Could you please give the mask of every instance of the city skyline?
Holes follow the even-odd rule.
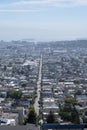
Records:
[[[0,1],[0,40],[13,40],[33,38],[37,40],[41,40],[45,41],[52,40],[63,40],[82,39],[87,39],[87,19],[86,15],[87,9],[87,0],[2,0],[4,1]]]

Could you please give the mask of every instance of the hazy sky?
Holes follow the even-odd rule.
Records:
[[[33,38],[37,40],[52,40],[79,39],[87,38],[87,0],[0,0],[0,39],[7,40],[28,39]]]

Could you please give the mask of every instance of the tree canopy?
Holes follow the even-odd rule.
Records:
[[[17,91],[13,89],[12,89],[8,91],[7,94],[7,98],[11,98],[17,100],[21,98],[22,96],[22,91],[21,90]]]
[[[47,123],[55,123],[55,117],[53,112],[51,111],[50,111],[47,117]]]
[[[26,123],[29,123],[36,124],[37,118],[37,116],[35,110],[33,106],[30,106],[29,109],[28,118],[27,116]]]
[[[79,124],[80,123],[79,114],[75,108],[76,101],[72,98],[66,98],[64,102],[65,102],[64,106],[60,107],[59,114],[63,120],[68,121],[70,121],[75,124]]]

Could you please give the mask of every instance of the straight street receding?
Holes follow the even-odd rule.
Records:
[[[42,72],[42,55],[41,55],[39,68],[39,72],[37,84],[37,97],[36,97],[34,105],[35,111],[37,114],[38,116],[39,114],[39,102],[40,96],[41,86]]]

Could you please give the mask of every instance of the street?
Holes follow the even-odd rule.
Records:
[[[38,104],[40,97],[41,86],[41,82],[42,72],[42,56],[41,56],[39,70],[39,74],[37,84],[37,97],[36,97],[34,105],[35,111],[37,114],[38,116],[39,114],[39,102]]]

